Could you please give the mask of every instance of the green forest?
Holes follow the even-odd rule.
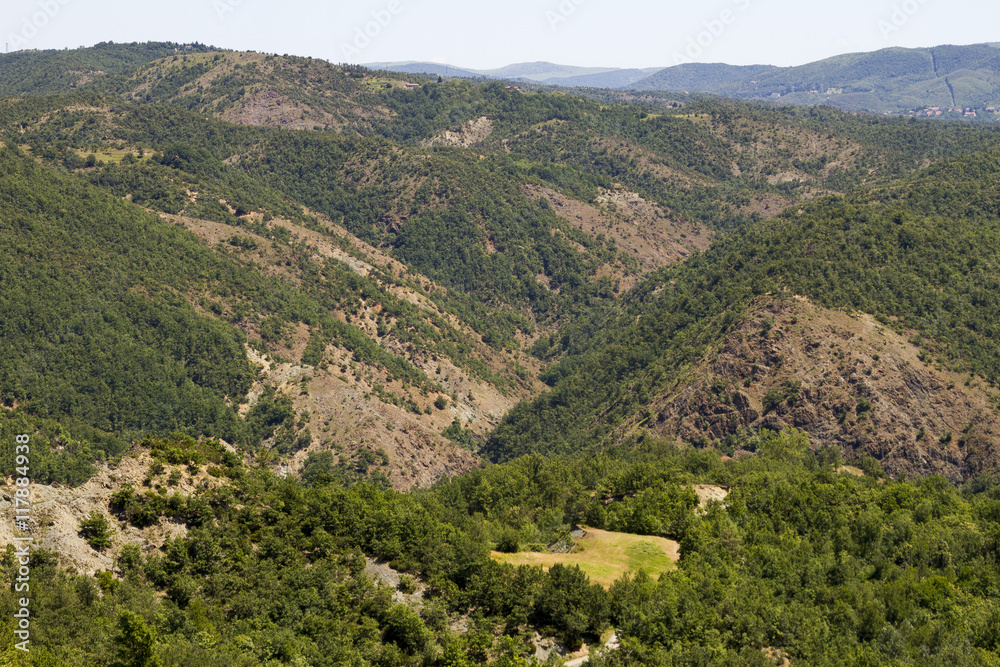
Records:
[[[357,665],[556,665],[589,650],[589,665],[1000,665],[1000,323],[1000,134],[991,126],[860,115],[825,107],[779,107],[715,98],[629,102],[610,94],[515,90],[498,83],[396,74],[312,59],[164,43],[102,44],[86,49],[0,55],[0,458],[4,473],[0,559],[0,665]],[[32,484],[31,616],[31,654],[15,648],[18,559],[11,537],[19,476]],[[587,531],[673,543],[674,554],[631,551],[602,581],[562,556],[584,559]],[[744,421],[696,438],[666,420],[665,401],[704,420],[736,413]],[[875,415],[894,415],[913,431],[890,451],[870,444]],[[818,313],[814,340],[798,340],[782,307],[804,301]],[[844,356],[861,343],[830,324],[838,316],[864,327],[874,353],[859,367]],[[840,359],[809,374],[785,358],[798,344]],[[816,379],[855,392],[838,408]],[[933,432],[920,424],[943,414],[949,425]],[[666,564],[653,576],[642,564],[653,555]],[[30,460],[15,445],[30,435]],[[547,559],[513,565],[511,555]]]
[[[940,478],[896,481],[882,477],[874,460],[865,478],[836,473],[838,451],[811,452],[803,433],[763,433],[753,445],[760,455],[737,462],[722,462],[717,454],[650,440],[629,443],[591,455],[547,458],[531,455],[409,495],[362,484],[345,488],[337,478],[320,475],[307,485],[227,459],[214,469],[225,483],[187,498],[124,489],[115,494],[111,508],[123,521],[144,524],[170,520],[184,522],[189,531],[151,555],[127,546],[116,557],[114,569],[91,576],[60,571],[57,554],[41,551],[33,555],[34,630],[45,642],[31,653],[37,664],[375,664],[527,664],[526,634],[534,627],[574,646],[614,626],[623,637],[621,649],[594,664],[767,664],[761,648],[780,650],[797,664],[996,665],[999,646],[997,609],[1000,503],[995,487],[971,484],[959,491]],[[569,525],[586,521],[588,525],[678,539],[683,550],[678,569],[655,580],[642,572],[622,577],[608,590],[589,583],[579,569],[515,567],[490,561],[487,548],[512,530],[516,540],[550,539]],[[383,559],[426,582],[419,612],[399,602],[364,576],[364,554]],[[700,515],[680,488],[696,482],[728,485],[733,493]],[[8,620],[14,610],[14,593],[5,589],[1,604]],[[150,446],[162,460],[184,443]],[[10,578],[16,566],[11,546],[2,564]],[[467,631],[454,630],[458,617],[466,619]],[[605,497],[626,497],[606,505]]]

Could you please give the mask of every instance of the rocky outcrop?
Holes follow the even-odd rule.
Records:
[[[648,410],[652,417],[642,425],[655,435],[703,444],[743,432],[794,427],[807,432],[814,447],[839,446],[848,460],[868,456],[879,459],[888,473],[941,474],[955,482],[999,467],[1000,426],[993,398],[979,379],[942,369],[903,336],[867,315],[851,314],[820,308],[801,298],[767,299],[758,302],[740,326],[733,331],[673,389],[657,397]]]

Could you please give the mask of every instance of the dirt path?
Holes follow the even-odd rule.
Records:
[[[590,658],[589,653],[588,655],[570,660],[564,663],[564,667],[578,667],[589,662]],[[604,649],[613,650],[617,649],[620,645],[616,630],[604,645]]]

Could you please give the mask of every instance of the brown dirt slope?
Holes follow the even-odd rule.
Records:
[[[318,367],[300,363],[311,330],[303,324],[263,355],[248,347],[248,358],[261,368],[261,377],[252,387],[244,413],[269,386],[291,398],[302,432],[309,429],[312,445],[273,462],[298,472],[310,451],[334,451],[337,461],[350,461],[362,450],[384,454],[386,463],[379,467],[397,489],[431,485],[444,476],[466,472],[480,464],[480,458],[441,435],[455,419],[474,433],[483,437],[519,400],[537,395],[543,388],[537,380],[538,362],[522,351],[490,349],[479,335],[453,315],[440,310],[426,295],[441,288],[325,219],[323,223],[348,243],[346,247],[317,232],[277,218],[268,224],[285,227],[315,258],[341,261],[357,274],[374,279],[386,292],[415,306],[439,330],[444,326],[466,343],[470,355],[508,383],[502,388],[470,371],[464,362],[417,348],[396,338],[392,328],[379,334],[380,303],[377,298],[370,299],[353,313],[335,311],[331,314],[353,324],[386,350],[408,360],[444,389],[447,406],[439,410],[434,404],[442,393],[422,392],[389,375],[376,365],[355,362],[348,349],[329,344]],[[297,283],[296,262],[286,262],[289,247],[244,230],[211,221],[161,214],[163,218],[187,228],[220,252],[237,253],[241,260],[256,264],[262,272]],[[236,234],[254,241],[258,249],[245,252],[222,242]],[[391,401],[391,396],[413,400],[422,411],[419,415]],[[242,322],[249,339],[260,342],[260,334],[251,323]],[[206,316],[226,316],[228,305],[218,304],[221,315],[200,307],[194,298],[195,304]],[[397,282],[386,283],[386,276],[396,277]]]
[[[455,131],[444,130],[430,139],[423,142],[423,146],[434,146],[438,145],[467,147],[480,142],[487,138],[493,131],[492,121],[485,116],[466,122]]]
[[[159,523],[142,529],[118,521],[109,511],[109,503],[112,495],[126,484],[131,484],[137,491],[148,492],[152,489],[143,487],[143,482],[153,461],[147,450],[137,448],[117,462],[100,464],[96,475],[79,487],[71,488],[59,485],[31,484],[30,535],[33,539],[32,548],[43,548],[58,553],[62,565],[92,575],[96,570],[112,570],[115,556],[124,544],[137,544],[146,553],[161,547],[167,539],[187,535],[186,525],[162,519]],[[175,471],[181,471],[180,481],[174,486],[167,487],[169,493],[177,492],[184,496],[198,493],[200,489],[217,486],[221,481],[208,475],[203,465],[194,475],[187,466],[166,465],[153,484],[160,485]],[[104,515],[113,528],[112,546],[100,552],[92,548],[79,533],[81,523],[93,509]],[[13,519],[8,520],[13,514],[13,501],[15,487],[11,478],[5,478],[0,485],[0,514],[6,519],[0,522],[0,544],[11,544],[15,536]]]
[[[1000,452],[1000,421],[996,413],[997,396],[981,387],[981,380],[939,368],[906,338],[869,317],[825,309],[798,297],[776,300],[768,298],[759,301],[744,322],[669,391],[655,398],[641,427],[657,435],[692,442],[721,439],[742,430],[798,428],[808,433],[812,446],[841,446],[848,460],[868,456],[878,459],[889,474],[940,474],[956,482],[997,466]],[[641,425],[638,415],[632,425]]]
[[[591,236],[603,235],[615,240],[617,247],[636,260],[637,266],[630,267],[618,266],[604,267],[607,272],[619,281],[622,290],[627,290],[645,274],[662,267],[682,260],[694,253],[707,249],[715,234],[701,224],[673,221],[662,207],[623,187],[603,191],[594,203],[586,203],[569,197],[549,188],[531,185],[525,185],[526,194],[536,199],[546,199],[559,217]]]

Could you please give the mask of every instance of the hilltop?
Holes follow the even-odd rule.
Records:
[[[494,83],[425,80],[301,58],[161,45],[102,45],[86,50],[32,56],[57,73],[90,61],[123,63],[116,71],[70,89],[67,77],[2,105],[3,138],[9,145],[12,189],[37,181],[44,209],[87,212],[100,200],[124,220],[122,233],[170,238],[202,273],[190,274],[153,259],[165,240],[132,251],[138,271],[115,283],[122,294],[175,294],[174,318],[217,332],[220,376],[190,370],[197,336],[158,361],[192,382],[184,392],[203,392],[204,412],[173,419],[150,417],[141,371],[129,371],[124,386],[104,360],[93,363],[87,376],[106,379],[94,389],[82,375],[60,370],[58,392],[46,375],[3,384],[7,402],[122,436],[175,430],[226,439],[300,472],[310,465],[408,488],[478,466],[477,449],[518,403],[544,392],[555,360],[564,368],[587,328],[632,302],[663,269],[697,258],[728,237],[733,244],[793,207],[860,188],[879,188],[946,158],[958,159],[997,142],[996,133],[940,124],[912,126],[824,110],[767,109],[747,104],[701,101],[674,108],[590,101],[555,93],[524,94]],[[33,329],[53,332],[45,345],[33,337],[9,336],[14,356],[61,355],[68,348],[41,311],[34,313]],[[116,248],[96,219],[76,235],[77,259],[51,267],[95,264],[98,250]],[[136,336],[153,346],[161,334],[134,313],[139,303],[121,302]],[[735,431],[656,431],[691,441],[733,436]],[[58,229],[41,214],[32,224],[51,239]],[[170,406],[191,400],[172,394],[147,400]],[[934,431],[966,428],[953,420],[929,425]],[[125,390],[133,407],[108,409]],[[974,469],[960,463],[948,475],[958,479]],[[839,418],[822,412],[815,428]],[[68,297],[53,293],[42,310]],[[140,363],[124,352],[119,364]],[[740,429],[765,425],[750,418]]]
[[[424,72],[459,77],[481,77],[514,80],[579,89],[610,89],[634,91],[671,91],[676,94],[708,93],[742,99],[770,100],[778,103],[810,106],[825,105],[851,111],[915,115],[937,118],[994,121],[1000,120],[1000,83],[997,79],[1000,52],[995,44],[959,45],[912,49],[894,47],[871,52],[845,54],[793,67],[777,67],[764,64],[737,66],[720,63],[682,63],[671,66],[636,69],[604,68],[580,68],[542,63],[528,63],[487,70],[474,70],[423,63],[371,63],[369,68],[414,73]]]
[[[617,636],[593,664],[994,664],[998,662],[1000,323],[1000,133],[993,127],[644,92],[587,91],[387,72],[303,58],[171,44],[106,45],[73,51],[14,54],[0,76],[0,368],[0,509],[15,515],[30,487],[28,517],[0,528],[4,539],[31,534],[31,660],[57,665],[518,665],[551,663]],[[22,565],[11,545],[0,557],[0,605],[7,620],[23,605],[13,586]],[[505,74],[545,76],[561,69],[541,62]],[[3,660],[19,666],[29,661],[5,638]],[[717,67],[719,80],[747,73]]]

